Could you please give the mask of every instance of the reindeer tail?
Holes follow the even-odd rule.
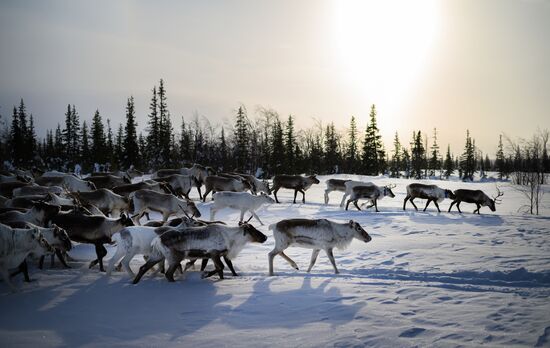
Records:
[[[151,251],[150,258],[153,260],[159,260],[164,258],[164,255],[162,251],[164,250],[164,246],[163,246],[160,238],[156,236],[151,243]]]

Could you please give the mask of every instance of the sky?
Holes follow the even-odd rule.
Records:
[[[213,125],[231,125],[238,105],[246,105],[250,117],[261,107],[274,109],[284,118],[295,116],[298,127],[306,128],[321,121],[324,125],[332,121],[341,132],[347,131],[352,114],[356,117],[361,131],[366,126],[371,105],[376,104],[378,125],[389,150],[396,130],[403,143],[409,143],[413,129],[432,135],[435,126],[441,147],[451,146],[452,152],[462,153],[467,128],[482,151],[494,154],[500,133],[515,137],[529,137],[540,128],[550,128],[550,0],[368,1],[294,1],[290,0],[266,1],[4,1],[0,1],[0,115],[9,117],[13,107],[22,97],[33,116],[40,136],[63,121],[67,104],[74,104],[82,120],[91,120],[96,109],[115,126],[124,120],[126,100],[131,94],[135,98],[139,128],[145,128],[152,87],[164,78],[169,106],[175,128],[196,115],[207,117]]]

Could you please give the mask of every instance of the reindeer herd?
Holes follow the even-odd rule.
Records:
[[[184,272],[200,258],[202,272],[211,259],[215,270],[203,273],[203,278],[217,274],[223,280],[224,261],[233,275],[238,276],[232,263],[247,243],[264,243],[268,237],[249,222],[253,217],[263,226],[257,212],[262,206],[279,202],[277,194],[281,188],[294,190],[294,203],[299,192],[305,205],[305,193],[312,185],[321,183],[316,176],[277,175],[273,178],[272,185],[251,175],[239,173],[216,173],[210,168],[195,163],[191,168],[163,169],[152,174],[149,180],[143,180],[143,173],[133,169],[124,172],[94,173],[86,178],[55,171],[40,173],[19,170],[0,174],[0,272],[6,284],[15,290],[10,278],[22,272],[26,281],[30,281],[27,260],[31,256],[40,258],[39,268],[42,269],[45,256],[50,255],[53,268],[55,255],[64,267],[70,268],[68,257],[73,242],[91,244],[95,246],[96,258],[90,262],[89,269],[99,264],[99,269],[109,275],[116,269],[125,271],[137,284],[147,271],[157,266],[156,272],[162,272],[169,281],[174,281],[175,272]],[[269,275],[273,275],[273,260],[278,254],[297,270],[297,264],[283,251],[290,246],[312,249],[311,261],[307,271],[311,271],[321,250],[325,252],[337,274],[338,270],[333,254],[333,248],[345,248],[354,238],[367,243],[371,241],[369,234],[355,221],[336,222],[325,219],[297,219],[283,219],[269,226],[275,242],[273,250],[268,254]],[[462,202],[475,204],[478,215],[482,206],[488,206],[493,212],[501,194],[491,198],[481,191],[460,189],[453,192],[433,185],[414,183],[407,186],[403,207],[409,202],[418,210],[414,200],[418,198],[427,200],[424,212],[432,201],[440,213],[439,203],[447,198],[452,199],[448,212],[455,204],[458,211]],[[385,197],[393,198],[395,185],[379,186],[369,182],[335,179],[327,179],[323,203],[329,204],[329,194],[334,191],[344,192],[339,206],[348,210],[351,202],[360,211],[359,200],[363,200],[378,213],[378,201]],[[201,214],[196,203],[188,197],[193,187],[197,189],[200,200],[204,203],[211,192],[213,202],[210,206],[210,221],[200,220]],[[215,221],[216,212],[226,208],[237,210],[241,213],[237,226],[228,226],[224,221]],[[130,267],[130,261],[137,255],[143,255],[145,261],[136,276]],[[116,244],[116,250],[105,271],[103,259],[108,254],[104,244]],[[148,215],[152,212],[161,213],[162,221],[152,221]],[[183,260],[187,260],[185,268],[180,265]],[[247,212],[251,217],[244,221]],[[148,220],[142,225],[143,216]]]

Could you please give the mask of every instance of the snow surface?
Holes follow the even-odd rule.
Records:
[[[146,275],[138,285],[133,285],[125,272],[116,272],[110,277],[86,266],[95,255],[91,245],[77,245],[69,255],[80,261],[71,263],[72,269],[31,269],[32,284],[25,284],[19,276],[16,283],[22,291],[14,294],[0,281],[0,347],[37,346],[187,346],[198,347],[221,346],[382,346],[386,347],[409,346],[550,346],[550,187],[545,186],[546,194],[541,216],[535,217],[518,213],[518,208],[526,202],[522,194],[506,183],[499,183],[504,194],[502,203],[494,214],[484,207],[481,215],[471,215],[475,205],[462,204],[463,214],[445,212],[451,201],[441,202],[441,215],[432,204],[426,212],[415,212],[410,203],[404,213],[402,206],[407,184],[414,180],[344,175],[329,176],[371,181],[378,184],[395,183],[395,198],[385,198],[378,203],[380,213],[342,210],[338,206],[343,193],[333,192],[328,206],[322,205],[326,176],[306,193],[306,204],[292,204],[292,191],[282,189],[278,194],[282,204],[274,204],[258,212],[265,225],[258,228],[270,237],[265,244],[248,245],[234,262],[240,276],[218,281],[216,277],[202,280],[197,269],[170,283],[161,275]],[[298,263],[300,270],[295,272],[280,256],[275,258],[275,277],[267,277],[267,253],[272,249],[274,241],[267,225],[291,217],[324,218],[345,221],[351,219],[358,221],[374,239],[368,244],[355,240],[346,250],[335,250],[334,254],[341,274],[335,275],[326,256],[322,251],[310,275],[305,272],[309,263],[310,250],[289,247],[286,253]],[[495,182],[464,183],[457,181],[423,180],[447,188],[480,188],[490,195],[496,193]],[[219,220],[236,223],[239,212],[227,209],[216,215]],[[209,216],[210,200],[198,206],[205,217]],[[135,272],[143,262],[142,257],[135,257],[131,265]],[[425,201],[417,199],[417,205],[423,209]],[[115,251],[110,247],[108,258]]]

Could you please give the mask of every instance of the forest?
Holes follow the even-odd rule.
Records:
[[[550,162],[547,149],[549,130],[539,130],[529,141],[520,141],[501,135],[494,140],[498,141],[496,154],[481,153],[467,129],[463,148],[452,152],[450,146],[441,148],[436,129],[431,130],[431,137],[423,130],[414,131],[406,140],[396,132],[392,146],[383,145],[377,122],[377,107],[372,104],[366,129],[358,129],[355,116],[351,116],[348,129],[344,132],[337,131],[333,122],[323,126],[320,121],[308,129],[296,129],[294,116],[283,117],[275,110],[258,106],[252,116],[243,104],[235,109],[233,126],[227,128],[211,124],[207,118],[196,116],[189,120],[182,118],[181,129],[174,129],[167,101],[165,82],[161,78],[158,85],[153,87],[145,131],[138,134],[133,96],[126,100],[125,124],[114,125],[97,110],[90,121],[82,120],[75,105],[68,104],[65,113],[65,123],[47,131],[43,139],[37,136],[32,113],[27,110],[23,98],[13,108],[11,118],[0,114],[0,153],[5,169],[13,167],[69,171],[78,163],[84,172],[92,172],[96,163],[107,170],[125,169],[131,166],[146,171],[200,163],[222,171],[241,171],[267,177],[277,174],[315,173],[320,174],[347,173],[370,175],[386,174],[391,177],[448,179],[453,174],[464,180],[473,180],[475,172],[483,178],[488,170],[497,172],[500,179],[512,178],[515,183],[525,184],[525,173],[539,173],[540,183],[544,183],[550,170]]]

